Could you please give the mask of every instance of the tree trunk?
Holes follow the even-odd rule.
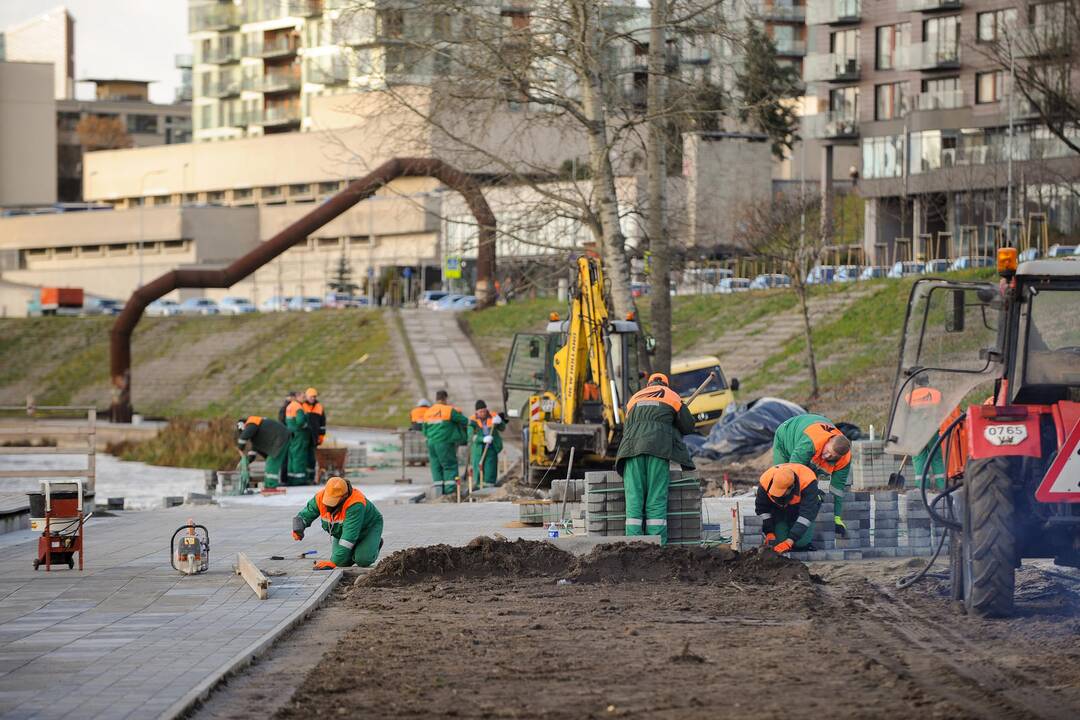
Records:
[[[621,229],[614,173],[609,146],[601,76],[600,59],[603,55],[597,41],[601,34],[593,24],[594,3],[589,2],[577,2],[574,8],[580,41],[586,45],[581,52],[582,62],[577,69],[582,95],[582,107],[585,117],[590,167],[603,239],[601,253],[605,274],[610,282],[614,318],[621,319],[634,309],[630,289],[630,266],[625,251],[625,238]]]
[[[810,384],[810,391],[808,399],[813,400],[819,398],[819,388],[815,353],[812,334],[812,330],[808,306],[808,289],[803,283],[797,283],[795,289],[799,299],[803,321],[806,346],[806,358],[807,368]]]
[[[670,246],[666,225],[665,188],[667,172],[666,151],[666,124],[663,113],[666,72],[666,50],[665,27],[667,16],[666,0],[652,0],[650,23],[651,23],[648,60],[648,94],[647,98],[648,128],[647,167],[648,199],[647,234],[649,239],[652,331],[656,341],[656,348],[652,364],[652,371],[670,373],[672,349],[670,279]]]

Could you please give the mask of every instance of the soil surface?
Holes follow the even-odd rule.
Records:
[[[1080,617],[1076,583],[1026,568],[1019,573],[1018,616],[1008,621],[988,621],[967,617],[944,597],[944,581],[932,579],[902,593],[892,587],[919,562],[820,564],[811,573],[803,564],[771,554],[647,546],[608,545],[578,560],[539,543],[478,540],[466,548],[424,547],[392,555],[341,595],[340,606],[352,614],[354,623],[277,712],[278,718],[309,718],[314,711],[353,717],[538,718],[542,717],[777,718],[1075,718],[1080,716]]]

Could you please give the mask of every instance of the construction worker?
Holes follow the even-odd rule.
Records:
[[[670,462],[679,463],[683,469],[693,469],[694,465],[682,438],[695,430],[695,421],[679,394],[670,388],[668,377],[660,372],[649,376],[647,385],[632,396],[627,404],[624,431],[616,460],[616,469],[623,478],[625,490],[626,536],[660,535],[662,545],[667,543],[667,499],[670,480]]]
[[[498,469],[498,456],[504,446],[501,437],[502,418],[497,414],[491,414],[483,400],[477,400],[474,415],[470,416],[468,425],[470,454],[473,477],[479,486],[493,486],[497,485]]]
[[[846,538],[847,532],[842,516],[842,504],[849,473],[849,466],[851,459],[851,443],[833,423],[823,416],[815,414],[802,414],[786,420],[777,429],[774,436],[773,451],[773,464],[795,463],[807,466],[818,472],[819,479],[829,479],[829,492],[833,495],[834,525],[836,535]]]
[[[912,411],[910,422],[920,423],[925,426],[927,419],[935,417],[942,400],[942,395],[940,391],[930,386],[926,373],[915,375],[915,388],[905,396],[905,400]],[[921,487],[926,467],[930,465],[929,482],[940,490],[945,488],[945,468],[942,453],[942,444],[939,445],[935,452],[931,455],[930,451],[940,435],[936,432],[920,453],[911,457],[917,484]]]
[[[278,419],[280,423],[285,424],[286,422],[286,411],[289,405],[292,401],[297,399],[299,394],[298,391],[289,391],[286,395],[283,402],[278,411]]]
[[[237,421],[238,438],[237,443],[241,456],[245,456],[245,447],[250,442],[251,448],[246,457],[249,463],[253,461],[256,453],[266,458],[264,488],[275,488],[280,485],[282,468],[287,456],[290,436],[287,428],[282,424],[271,419],[258,416],[251,416]]]
[[[773,466],[764,472],[760,478],[755,500],[755,513],[763,518],[762,527],[765,545],[782,554],[794,549],[812,551],[814,523],[820,507],[822,496],[817,487],[817,472],[811,468],[797,463],[787,463]]]
[[[299,398],[295,398],[287,405],[285,413],[285,423],[290,432],[287,473],[285,479],[287,485],[304,485],[308,476],[306,472],[308,450],[311,438],[307,423],[307,417],[303,404]]]
[[[310,437],[305,466],[306,481],[310,483],[314,482],[316,466],[316,448],[324,442],[326,434],[326,420],[325,411],[322,405],[318,400],[318,392],[315,388],[311,387],[306,389],[301,402],[307,418],[307,424]]]
[[[425,398],[421,398],[416,405],[410,412],[410,429],[418,431],[422,431],[424,426],[424,419],[427,412],[431,406],[431,402]]]
[[[383,517],[373,503],[347,481],[339,476],[334,476],[327,481],[326,486],[317,493],[293,519],[292,538],[297,541],[301,541],[307,528],[317,519],[321,520],[322,527],[333,539],[330,560],[315,561],[313,569],[320,570],[352,566],[369,567],[374,563],[382,546]]]
[[[436,394],[436,402],[427,411],[424,416],[424,433],[427,443],[432,478],[437,494],[448,494],[454,491],[458,478],[457,447],[467,443],[466,431],[468,420],[457,408],[448,404],[448,393],[444,390],[439,390]]]

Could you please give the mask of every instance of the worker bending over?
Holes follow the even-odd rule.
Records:
[[[822,496],[817,487],[817,473],[805,465],[794,463],[775,465],[764,472],[760,478],[755,500],[755,513],[763,518],[762,527],[765,546],[771,547],[778,553],[785,553],[794,548],[800,550],[812,550],[814,522],[820,508]]]
[[[502,418],[497,414],[491,414],[483,400],[477,400],[474,415],[470,416],[468,425],[470,454],[473,476],[477,480],[478,486],[493,486],[497,485],[498,469],[498,456],[503,448],[501,433]]]
[[[284,425],[272,419],[259,416],[251,416],[244,419],[239,419],[237,423],[238,436],[237,443],[241,456],[245,456],[245,447],[249,442],[252,448],[247,454],[248,463],[252,462],[256,453],[265,457],[264,488],[277,488],[281,482],[281,472],[286,459],[289,446],[289,431]]]
[[[418,402],[417,406],[410,411],[410,429],[416,431],[422,431],[424,426],[424,419],[427,412],[431,406],[431,402],[425,398],[421,398]]]
[[[926,372],[915,376],[914,389],[904,397],[910,409],[910,423],[917,423],[924,426],[938,416],[943,393],[929,385],[929,381]],[[930,469],[928,478],[932,487],[944,490],[946,474],[942,450],[943,443],[938,442],[941,433],[935,433],[924,448],[912,458],[917,485],[921,487],[928,465]],[[932,454],[930,451],[935,444],[939,445]]]
[[[285,480],[287,485],[301,485],[305,484],[307,476],[306,470],[308,450],[311,438],[307,422],[307,417],[301,397],[296,397],[286,406],[285,415],[285,423],[290,433],[288,456],[288,468]]]
[[[315,561],[314,569],[318,570],[352,566],[369,567],[374,563],[382,546],[383,518],[373,503],[343,478],[335,476],[328,480],[325,487],[319,491],[293,519],[292,538],[297,541],[302,540],[306,529],[317,519],[321,520],[322,528],[333,538],[330,560]]]
[[[326,416],[324,408],[318,399],[318,391],[312,387],[305,391],[302,404],[307,420],[308,430],[310,437],[306,458],[305,469],[306,481],[310,483],[314,482],[316,466],[316,448],[324,442],[326,434]]]
[[[781,424],[775,432],[773,447],[773,464],[794,463],[807,466],[814,470],[822,480],[829,479],[829,492],[833,495],[834,525],[836,534],[846,538],[846,526],[842,518],[842,506],[850,468],[851,454],[851,443],[829,419],[817,414],[802,414],[789,419]]]
[[[432,478],[437,494],[448,494],[454,492],[458,476],[457,446],[466,444],[466,428],[469,421],[458,409],[448,404],[448,393],[444,390],[439,390],[436,394],[436,403],[429,408],[424,417],[424,433],[427,443]]]
[[[667,376],[661,373],[653,373],[648,379],[647,386],[633,395],[627,404],[625,425],[616,460],[616,469],[624,480],[627,536],[645,535],[660,535],[662,545],[667,543],[667,509],[671,462],[679,463],[686,470],[695,468],[682,437],[695,429],[694,419],[679,394],[670,388]]]

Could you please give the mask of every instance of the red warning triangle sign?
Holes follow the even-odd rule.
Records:
[[[1076,423],[1035,493],[1036,501],[1049,503],[1059,502],[1072,503],[1080,503],[1080,423]]]

